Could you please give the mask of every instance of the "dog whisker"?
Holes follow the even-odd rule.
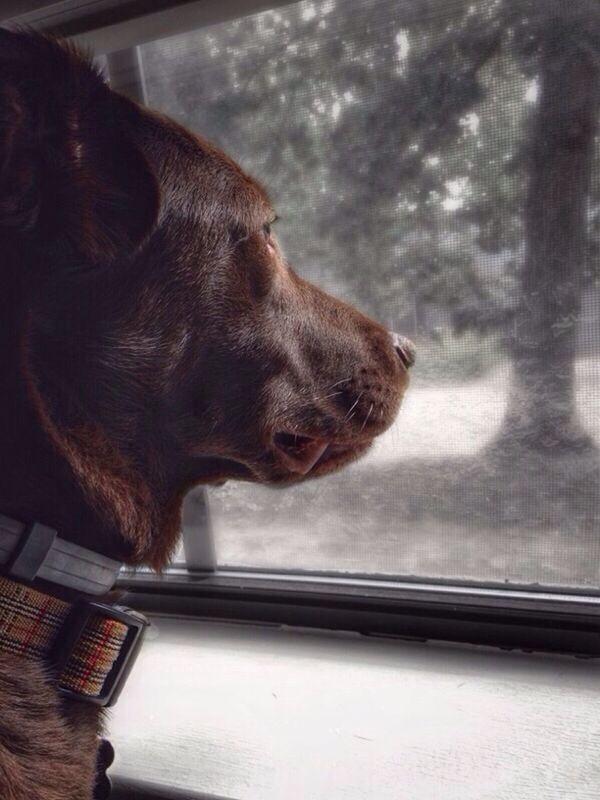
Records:
[[[355,408],[359,402],[364,392],[361,392],[358,396],[354,403],[349,410],[348,414],[346,416],[343,421],[344,423],[349,422],[353,415],[354,416],[352,413]]]
[[[374,407],[374,403],[371,403],[368,414],[367,415],[365,419],[361,428],[361,434],[363,431],[367,424]]]
[[[331,389],[332,389],[336,387],[341,384],[349,382],[351,379],[352,378],[348,378],[338,381],[328,388]]]
[[[334,392],[321,397],[315,398],[314,402],[319,402],[339,395],[343,393],[339,390],[338,392]]]

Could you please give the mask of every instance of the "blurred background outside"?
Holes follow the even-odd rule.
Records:
[[[140,53],[148,101],[225,149],[268,189],[280,218],[276,231],[293,266],[302,275],[415,340],[419,352],[411,386],[396,424],[364,459],[339,474],[290,489],[276,490],[233,482],[209,491],[220,565],[332,571],[419,578],[598,588],[600,580],[600,180],[598,130],[600,90],[600,6],[593,0],[306,0],[289,6],[141,46]],[[191,493],[187,516],[193,523],[195,498]]]

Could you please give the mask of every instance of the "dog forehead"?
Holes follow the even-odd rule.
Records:
[[[243,171],[235,161],[215,145],[180,125],[170,118],[155,111],[145,110],[145,116],[151,132],[151,136],[145,136],[145,149],[155,167],[165,198],[177,207],[183,207],[191,217],[203,217],[213,224],[235,225],[251,231],[260,229],[274,215],[268,195],[260,183]]]

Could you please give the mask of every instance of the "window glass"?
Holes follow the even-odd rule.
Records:
[[[327,0],[307,1],[144,45],[140,50],[148,101],[225,148],[268,188],[281,219],[276,230],[294,267],[303,275],[417,341],[418,361],[398,421],[363,460],[338,474],[284,491],[231,482],[210,492],[219,563],[231,566],[303,569],[508,583],[598,587],[600,567],[600,341],[598,123],[600,80],[600,9],[589,0],[480,0]]]

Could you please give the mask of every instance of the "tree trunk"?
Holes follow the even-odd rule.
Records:
[[[524,217],[526,244],[526,256],[521,278],[521,306],[516,319],[512,344],[513,376],[500,441],[505,447],[509,442],[532,449],[558,453],[592,446],[578,419],[575,399],[575,365],[578,323],[584,279],[587,204],[592,171],[594,138],[597,126],[599,73],[594,58],[575,42],[556,36],[546,42],[541,56],[539,105],[533,122],[529,147],[529,185]]]

